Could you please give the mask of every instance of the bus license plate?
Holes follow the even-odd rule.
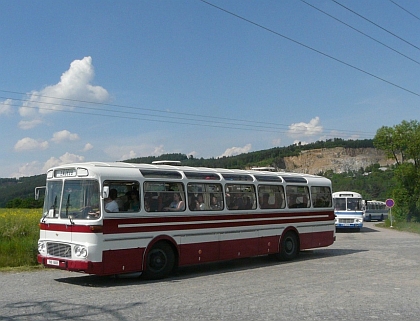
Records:
[[[59,262],[60,261],[56,260],[47,259],[47,264],[50,265],[59,266]]]

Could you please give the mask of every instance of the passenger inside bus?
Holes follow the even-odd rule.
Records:
[[[269,199],[269,195],[268,193],[264,193],[260,199],[260,207],[261,209],[265,209],[270,208]]]
[[[116,199],[118,195],[118,193],[116,189],[111,189],[109,192],[109,199],[105,206],[105,210],[108,212],[119,212],[119,207],[117,202]]]
[[[241,194],[239,193],[234,193],[230,198],[230,204],[229,209],[231,210],[235,210],[244,209],[244,202]]]
[[[202,194],[198,194],[197,198],[198,204],[198,209],[201,210],[205,210],[206,208],[206,206],[204,202],[203,196]]]
[[[212,210],[217,210],[221,209],[221,207],[216,196],[212,196],[211,199],[211,205],[210,205]]]
[[[191,211],[196,211],[200,210],[200,204],[197,198],[193,197],[192,196],[189,207]]]
[[[139,211],[140,207],[139,195],[137,191],[133,190],[134,191],[129,192],[128,211]]]
[[[171,204],[163,209],[165,211],[182,211],[185,209],[185,205],[184,200],[183,202],[179,193],[174,193],[173,196],[173,201],[170,203]]]

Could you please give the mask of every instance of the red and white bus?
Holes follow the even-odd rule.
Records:
[[[334,210],[332,204],[331,182],[327,178],[312,175],[265,171],[218,169],[168,165],[90,162],[64,165],[50,169],[47,173],[44,208],[40,224],[40,238],[38,244],[38,262],[48,267],[99,275],[106,275],[141,272],[143,276],[154,279],[166,277],[177,267],[230,259],[272,254],[281,259],[290,260],[296,257],[300,250],[330,246],[335,239]]]

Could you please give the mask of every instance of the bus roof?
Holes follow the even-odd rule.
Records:
[[[335,198],[343,198],[350,197],[357,198],[361,198],[361,194],[356,192],[348,191],[340,191],[332,193],[332,197]]]
[[[58,166],[49,169],[48,172],[54,171],[58,169],[75,168],[85,168],[94,171],[94,168],[122,168],[120,169],[129,168],[133,168],[141,170],[162,170],[169,171],[192,172],[203,172],[225,174],[238,174],[242,175],[247,174],[261,177],[263,181],[265,176],[267,182],[270,177],[280,177],[285,181],[298,183],[302,183],[306,180],[323,180],[330,181],[327,178],[315,175],[302,173],[282,172],[278,172],[254,170],[231,169],[219,168],[197,167],[174,165],[149,164],[141,163],[115,162],[82,162],[80,163],[71,163]]]

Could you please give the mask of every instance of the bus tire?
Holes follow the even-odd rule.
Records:
[[[153,246],[147,255],[146,266],[141,276],[147,279],[153,280],[165,278],[173,271],[175,263],[175,256],[174,252],[172,248],[168,243],[164,242],[159,242]]]
[[[295,232],[289,231],[281,238],[280,249],[280,253],[279,251],[278,257],[280,260],[289,261],[294,259],[298,256],[299,252],[299,245],[298,238]]]

